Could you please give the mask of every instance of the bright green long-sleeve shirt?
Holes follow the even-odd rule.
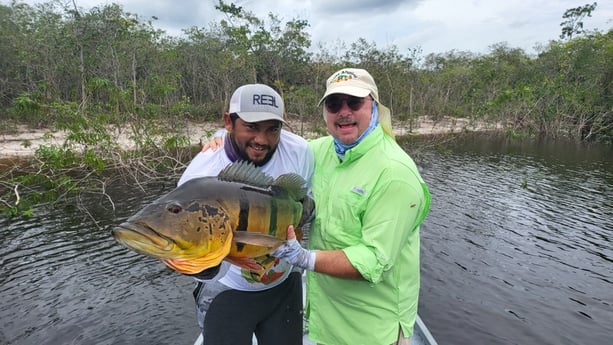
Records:
[[[412,335],[414,323],[416,319],[420,281],[419,226],[428,213],[430,202],[430,195],[413,161],[395,141],[384,133],[379,126],[355,147],[347,151],[342,163],[335,152],[332,137],[325,137],[309,142],[315,154],[315,169],[312,181],[312,189],[316,205],[316,217],[312,225],[309,241],[310,249],[327,250],[342,249],[353,266],[361,273],[365,280],[348,280],[314,272],[307,272],[307,305],[306,312],[309,322],[309,337],[315,342],[329,345],[358,344],[373,345],[388,345],[397,339],[399,326],[407,337]]]

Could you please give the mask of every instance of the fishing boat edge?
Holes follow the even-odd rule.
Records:
[[[411,345],[438,345],[438,344],[418,314],[417,319],[414,328],[414,334],[411,340]],[[303,340],[303,345],[316,345],[312,342],[308,339],[308,334],[305,334]],[[203,345],[203,337],[200,333],[194,344],[195,345]],[[254,337],[253,344],[254,345],[258,344]]]

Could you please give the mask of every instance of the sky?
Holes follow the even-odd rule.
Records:
[[[550,41],[559,39],[564,12],[568,9],[593,3],[593,0],[281,0],[225,0],[226,4],[232,2],[251,12],[261,19],[266,19],[269,13],[275,14],[283,23],[295,19],[307,20],[310,25],[306,30],[311,35],[312,47],[316,51],[318,43],[324,46],[332,53],[336,53],[334,48],[340,41],[348,45],[362,38],[381,49],[395,45],[403,55],[414,49],[421,49],[422,54],[444,53],[452,50],[486,54],[494,44],[504,43],[511,48],[522,48],[527,54],[535,54],[538,46],[544,46]],[[177,37],[182,35],[182,29],[194,26],[208,28],[211,22],[219,22],[225,15],[215,9],[216,0],[74,0],[78,7],[88,10],[93,7],[113,3],[121,4],[125,12],[137,14],[141,20],[147,20],[154,16],[159,18],[152,23],[154,27],[166,31],[169,35]],[[604,33],[613,27],[613,0],[599,0],[592,16],[584,19],[584,28],[588,30],[597,29]],[[18,0],[30,4],[49,2],[45,0]],[[61,0],[72,6],[73,0]],[[9,4],[11,0],[0,0],[4,4]]]

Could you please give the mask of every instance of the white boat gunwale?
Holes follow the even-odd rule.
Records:
[[[418,314],[414,327],[414,334],[411,340],[411,345],[438,345],[438,344],[419,315]],[[303,345],[316,345],[308,339],[308,335],[305,333],[303,340]],[[194,344],[195,345],[203,345],[203,337],[200,333]],[[257,345],[257,341],[254,336],[253,341],[253,345]]]

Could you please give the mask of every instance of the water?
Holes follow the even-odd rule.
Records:
[[[131,186],[116,186],[108,191],[116,207],[115,212],[108,198],[97,195],[84,196],[86,211],[71,208],[47,211],[39,209],[36,217],[2,225],[0,232],[0,344],[77,344],[81,345],[108,344],[192,344],[198,332],[191,293],[193,280],[165,269],[158,261],[133,253],[116,244],[110,236],[110,227],[163,192],[159,187],[146,196]]]
[[[613,166],[611,149],[542,142],[511,143],[501,138],[468,138],[416,152],[415,156],[433,195],[432,211],[422,228],[422,288],[420,296],[420,314],[440,344],[608,344],[613,340],[613,223]],[[150,201],[172,188],[173,182],[169,181],[143,193],[135,186],[114,185],[107,189],[108,195],[83,195],[81,209],[70,205],[63,209],[39,209],[34,218],[0,222],[0,344],[192,344],[198,332],[193,309],[192,280],[167,269],[159,262],[134,253],[116,244],[109,234],[110,228]]]
[[[420,296],[420,314],[440,344],[609,344],[613,343],[613,167],[613,152],[561,143],[531,142],[512,144],[502,139],[491,138],[487,140],[467,138],[447,150],[426,152],[419,158],[423,163],[423,175],[430,187],[433,197],[432,211],[422,230],[422,290]]]

